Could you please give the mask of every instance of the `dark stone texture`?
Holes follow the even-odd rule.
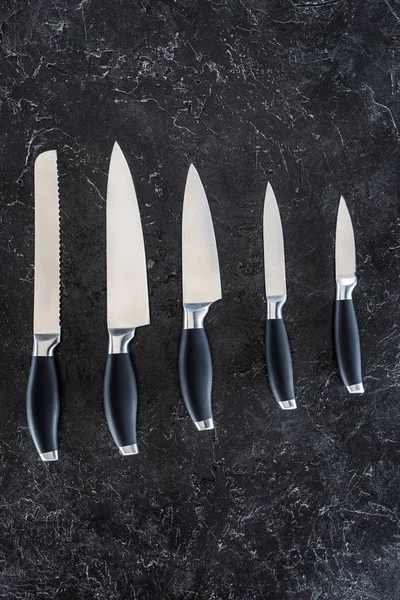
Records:
[[[270,0],[113,0],[5,0],[0,7],[1,64],[0,97],[1,342],[0,454],[0,598],[22,600],[226,600],[396,600],[399,596],[399,446],[399,193],[400,6],[396,0]],[[127,156],[135,180],[142,216],[148,261],[152,324],[138,331],[132,346],[139,388],[139,456],[120,459],[107,427],[101,401],[107,346],[105,264],[105,195],[109,153],[117,139]],[[30,364],[33,304],[33,160],[41,150],[58,149],[62,222],[62,341],[56,353],[62,392],[59,463],[45,466],[38,460],[26,423],[25,394]],[[187,414],[179,391],[178,362],[181,322],[180,225],[185,177],[190,162],[196,164],[206,188],[214,221],[222,273],[223,300],[209,312],[208,333],[214,361],[214,433],[197,434]],[[265,305],[262,252],[262,206],[267,180],[273,184],[281,210],[286,245],[288,297],[285,313],[292,351],[298,411],[285,413],[277,408],[268,386],[264,350]],[[366,393],[350,398],[339,379],[333,353],[332,324],[334,300],[334,228],[340,193],[346,197],[356,234],[359,283],[354,295],[360,329]]]

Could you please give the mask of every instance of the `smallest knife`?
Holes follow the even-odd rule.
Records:
[[[336,281],[336,293],[334,335],[336,354],[339,371],[343,382],[349,392],[362,394],[364,390],[362,379],[360,342],[357,321],[351,293],[357,284],[356,271],[356,260],[354,234],[350,215],[345,200],[341,196],[338,211],[336,230],[335,259]]]
[[[282,315],[282,308],[287,298],[283,234],[279,210],[273,190],[268,182],[265,199],[263,224],[264,228],[264,247],[265,281],[267,302],[266,351],[267,367],[270,385],[274,396],[280,407],[285,410],[296,409],[290,348],[285,326]]]

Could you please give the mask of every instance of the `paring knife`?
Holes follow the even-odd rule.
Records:
[[[336,230],[335,259],[336,277],[336,293],[334,334],[336,354],[340,375],[349,392],[362,394],[364,390],[362,381],[361,358],[359,332],[352,297],[352,292],[357,283],[356,272],[356,262],[354,233],[350,215],[345,200],[341,196],[338,211]]]
[[[116,142],[112,151],[108,176],[107,199],[107,315],[109,338],[109,345],[104,384],[104,404],[107,421],[114,440],[122,455],[138,454],[136,439],[137,391],[135,376],[129,352],[129,343],[133,339],[136,327],[147,325],[150,321],[145,250],[140,216],[136,194],[131,174],[126,160],[119,146]]]
[[[287,410],[296,408],[294,389],[291,356],[288,338],[282,315],[282,309],[287,297],[283,235],[280,215],[275,196],[271,186],[268,182],[265,199],[263,223],[264,227],[264,249],[265,279],[267,303],[266,344],[266,356],[269,381],[274,397],[282,409]]]
[[[190,165],[185,189],[182,224],[182,265],[184,322],[180,348],[179,369],[181,390],[188,411],[198,430],[208,430],[214,428],[211,403],[212,377],[212,364],[210,350],[204,326],[204,319],[212,303],[222,298],[218,256],[212,220],[205,192],[198,173],[193,165]]]
[[[60,253],[59,230],[59,206],[57,160],[57,154],[54,149],[40,154],[35,161],[34,176],[35,198],[35,260],[34,283],[34,342],[32,362],[27,391],[27,418],[32,437],[42,461],[54,461],[58,459],[57,431],[59,412],[59,392],[54,357],[54,349],[60,340],[60,280],[59,265]]]

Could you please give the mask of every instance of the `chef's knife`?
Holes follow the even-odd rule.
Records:
[[[356,274],[356,262],[354,233],[350,215],[345,200],[341,196],[338,211],[336,230],[335,259],[336,277],[336,292],[334,333],[336,353],[339,370],[342,379],[349,392],[362,394],[364,390],[362,379],[360,342],[357,321],[352,298],[352,292],[357,283]]]
[[[282,409],[287,410],[296,408],[294,389],[291,356],[288,338],[282,315],[282,308],[287,298],[283,235],[280,215],[275,196],[271,186],[268,182],[265,199],[263,224],[264,228],[264,248],[265,280],[267,303],[266,341],[266,356],[269,381],[274,397]]]
[[[59,236],[59,209],[57,155],[55,149],[40,154],[35,161],[34,176],[35,198],[35,260],[34,283],[34,342],[32,362],[27,391],[27,418],[32,437],[40,457],[44,461],[53,461],[58,460],[57,430],[59,411],[59,392],[54,357],[54,349],[60,340],[60,285],[59,262],[60,249]]]
[[[211,404],[212,374],[212,364],[210,350],[204,326],[204,319],[212,303],[222,298],[218,257],[213,225],[206,195],[198,173],[194,166],[190,165],[185,189],[182,224],[182,265],[184,322],[180,347],[179,368],[181,390],[189,414],[198,430],[208,430],[214,428]]]
[[[108,176],[107,199],[107,317],[109,337],[109,346],[104,385],[104,401],[105,413],[112,436],[122,455],[138,454],[136,436],[137,394],[136,380],[129,352],[129,343],[133,339],[136,327],[150,324],[145,250],[139,209],[135,190],[129,167],[119,145],[115,143],[112,151]]]

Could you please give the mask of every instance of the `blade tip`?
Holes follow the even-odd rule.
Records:
[[[56,162],[57,160],[57,151],[55,150],[47,150],[38,154],[35,160],[35,165],[38,164],[44,160],[51,158],[55,159]]]
[[[112,150],[110,158],[110,167],[113,162],[121,162],[125,163],[129,170],[129,168],[128,163],[126,157],[117,141],[115,141]]]
[[[187,200],[187,193],[190,185],[191,186],[200,184],[202,187],[202,183],[198,172],[193,163],[191,163],[189,167],[186,179],[185,189],[184,200],[184,206]]]
[[[123,154],[122,151],[122,150],[118,142],[116,141],[115,140],[112,150],[112,156],[115,153],[119,153]]]
[[[338,220],[340,215],[341,214],[345,215],[347,214],[351,221],[350,212],[346,202],[343,196],[341,195],[340,197],[338,210],[337,215]]]
[[[188,170],[188,178],[191,174],[198,177],[199,175],[197,170],[193,163],[191,163]]]
[[[267,183],[266,192],[266,198],[275,198],[275,195],[272,186],[270,182]]]
[[[277,203],[275,195],[271,184],[268,182],[266,190],[264,203],[264,207],[266,210],[267,205],[274,204],[277,206]]]

